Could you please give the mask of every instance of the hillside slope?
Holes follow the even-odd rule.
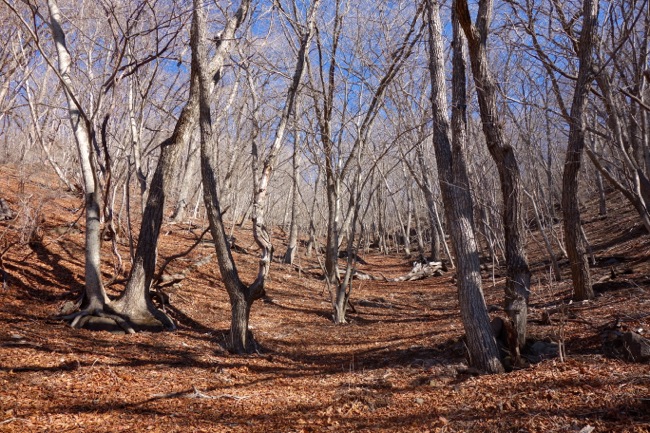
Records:
[[[0,167],[0,198],[5,198],[17,214],[15,220],[0,222],[1,264],[7,278],[0,292],[0,431],[14,432],[73,431],[98,432],[271,432],[370,431],[377,432],[472,431],[519,432],[587,431],[650,432],[650,365],[626,362],[602,351],[604,330],[633,330],[650,335],[650,240],[627,205],[616,195],[610,197],[610,216],[602,220],[587,210],[585,229],[597,261],[593,269],[598,299],[562,310],[571,295],[567,264],[563,263],[564,281],[549,281],[549,268],[538,233],[531,233],[529,251],[535,281],[531,296],[530,333],[532,340],[565,343],[566,360],[551,357],[499,376],[474,376],[466,367],[459,316],[452,274],[413,282],[356,281],[351,299],[355,308],[349,325],[337,326],[330,321],[330,302],[315,259],[300,256],[298,268],[273,262],[267,291],[271,299],[253,304],[251,323],[260,353],[249,356],[232,356],[220,347],[229,324],[229,303],[214,260],[202,260],[215,252],[210,242],[202,242],[191,254],[169,264],[169,275],[191,268],[184,280],[165,289],[170,299],[167,310],[180,326],[174,333],[124,335],[72,329],[54,317],[66,301],[75,299],[83,287],[83,240],[80,197],[54,190],[37,169]],[[204,229],[202,221],[192,225],[164,225],[158,261],[191,246]],[[368,264],[359,267],[365,272],[397,277],[411,269],[406,257],[371,254],[364,257]],[[234,255],[246,282],[255,278],[257,259],[250,232],[244,228],[236,231],[237,244],[244,249]],[[497,269],[484,273],[485,294],[493,316],[502,314],[503,279]],[[104,268],[106,281],[113,277],[118,261],[105,241]],[[122,260],[128,262],[129,244],[118,246]],[[124,284],[110,286],[110,295],[118,294]],[[274,241],[280,246],[285,236],[278,231]]]

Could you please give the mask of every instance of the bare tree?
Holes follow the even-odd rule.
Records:
[[[295,108],[299,87],[302,78],[308,52],[315,29],[315,23],[320,0],[313,0],[308,11],[305,26],[301,26],[296,15],[298,9],[294,6],[294,16],[289,20],[293,25],[299,40],[299,46],[296,65],[290,86],[287,92],[287,98],[280,116],[274,139],[259,169],[261,155],[255,139],[253,143],[254,198],[252,218],[254,229],[254,237],[262,252],[257,279],[253,286],[259,284],[262,292],[265,278],[268,274],[273,252],[273,248],[266,225],[264,211],[267,199],[268,185],[280,150],[283,143],[284,136],[288,122]]]
[[[317,118],[324,161],[327,203],[327,236],[325,258],[325,272],[333,309],[333,319],[335,323],[345,323],[348,303],[348,286],[342,283],[339,273],[338,262],[341,229],[340,214],[341,189],[342,183],[354,170],[359,152],[366,146],[368,138],[382,104],[386,90],[411,54],[415,45],[420,38],[422,27],[419,23],[419,18],[422,11],[422,4],[418,4],[413,17],[409,22],[403,37],[386,57],[386,66],[378,78],[378,82],[368,97],[370,102],[364,107],[365,113],[358,113],[354,126],[355,135],[348,149],[342,150],[343,133],[335,137],[333,111],[339,95],[334,94],[337,90],[336,74],[340,59],[339,51],[346,12],[342,1],[336,0],[334,7],[333,28],[327,45],[329,52],[325,51],[324,29],[320,28],[317,34],[318,60],[317,69],[311,77],[312,97]],[[349,206],[349,211],[352,216],[355,206]]]
[[[442,26],[440,21],[439,6],[436,0],[426,0],[429,38],[429,69],[431,77],[431,99],[433,119],[433,138],[440,185],[443,196],[453,246],[457,261],[458,292],[462,321],[465,329],[471,364],[488,373],[497,373],[503,371],[496,342],[492,333],[486,306],[481,286],[480,267],[477,244],[475,239],[472,204],[464,153],[465,137],[466,96],[463,42],[458,27],[454,24],[454,57],[452,122],[450,123],[447,112],[447,94],[445,81],[444,56],[442,40]]]
[[[230,298],[232,311],[230,338],[231,349],[237,353],[250,352],[253,348],[253,340],[249,333],[248,326],[251,304],[264,295],[264,283],[269,271],[273,248],[265,225],[264,214],[269,183],[276,159],[282,144],[286,126],[295,106],[295,102],[304,67],[306,55],[314,32],[314,23],[320,0],[313,1],[308,13],[306,26],[298,31],[300,42],[300,46],[294,74],[287,93],[287,99],[280,117],[274,140],[259,170],[259,152],[257,143],[253,141],[254,187],[253,223],[255,240],[262,249],[257,278],[250,286],[246,286],[240,279],[227,242],[224,229],[216,182],[212,134],[212,124],[208,97],[210,77],[206,70],[206,52],[204,10],[199,0],[194,1],[194,31],[192,39],[193,53],[193,64],[199,76],[200,90],[201,163],[204,188],[204,199],[223,280]],[[245,14],[250,2],[242,2],[238,15]]]
[[[291,194],[291,219],[289,231],[289,236],[287,248],[284,257],[284,263],[291,264],[294,262],[296,255],[298,240],[299,206],[299,184],[299,154],[300,150],[299,145],[299,135],[297,127],[294,133],[294,147],[292,157],[292,174],[291,179],[292,183]]]
[[[93,125],[91,119],[92,115],[82,106],[77,87],[71,77],[72,60],[67,46],[65,33],[62,26],[62,17],[56,0],[48,0],[47,7],[49,17],[43,18],[49,25],[56,51],[57,61],[56,66],[46,58],[48,64],[55,72],[63,88],[67,104],[69,121],[75,137],[84,185],[86,216],[85,262],[85,290],[84,305],[87,312],[102,311],[109,301],[103,286],[100,267],[101,201],[101,189],[96,177],[96,166],[92,149]],[[45,56],[45,51],[41,44],[37,28],[31,27],[29,23],[13,4],[5,1],[6,5],[11,9],[31,36],[40,52]],[[37,6],[27,3],[34,22],[42,16]]]
[[[594,295],[581,227],[579,204],[577,195],[578,185],[578,175],[580,170],[586,132],[584,115],[593,78],[593,51],[595,43],[598,19],[598,1],[590,0],[583,0],[583,20],[578,49],[579,63],[578,76],[574,92],[570,115],[571,119],[564,170],[562,196],[562,207],[564,215],[564,230],[566,247],[571,267],[574,294],[574,298],[578,300],[592,299]]]
[[[519,346],[524,347],[526,336],[528,299],[530,292],[530,272],[524,249],[521,190],[521,177],[513,146],[505,142],[500,116],[497,109],[496,85],[490,71],[487,56],[487,44],[494,0],[480,0],[476,20],[472,21],[466,0],[457,0],[455,4],[455,13],[467,39],[471,66],[478,98],[482,124],[487,146],[499,172],[503,202],[503,222],[505,234],[507,275],[506,285],[505,308],[515,327]]]

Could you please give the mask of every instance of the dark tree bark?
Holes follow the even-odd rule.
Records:
[[[452,241],[457,260],[458,291],[462,322],[465,329],[471,364],[477,368],[488,373],[498,373],[503,371],[496,342],[492,332],[481,285],[479,256],[474,230],[472,200],[470,192],[464,153],[465,139],[465,115],[466,99],[463,42],[455,23],[454,30],[453,107],[452,112],[453,134],[447,113],[447,102],[444,65],[444,52],[442,42],[442,29],[439,13],[439,6],[436,0],[427,0],[429,40],[429,69],[431,77],[431,100],[433,115],[433,139],[441,189]]]
[[[564,214],[564,231],[566,248],[571,268],[574,291],[574,299],[579,300],[593,299],[594,295],[584,241],[581,235],[581,227],[578,197],[578,180],[585,143],[585,134],[584,115],[593,78],[593,49],[595,42],[597,25],[598,1],[592,0],[583,0],[583,22],[579,42],[579,70],[571,108],[569,136],[563,176],[562,207]]]
[[[157,244],[163,217],[163,213],[168,194],[174,185],[178,164],[183,148],[188,142],[199,114],[199,76],[195,66],[191,71],[189,96],[176,124],[172,136],[161,143],[161,154],[151,182],[142,220],[135,257],[128,283],[124,292],[114,303],[114,309],[122,315],[132,318],[136,323],[143,323],[152,327],[156,320],[167,329],[175,329],[175,325],[167,315],[154,307],[151,301],[149,292],[154,275],[157,256]],[[241,7],[235,16],[228,20],[214,56],[208,68],[207,74],[214,75],[214,71],[221,69],[233,37],[247,11]]]
[[[231,322],[229,348],[236,353],[249,353],[253,348],[253,339],[249,337],[248,327],[250,308],[255,299],[261,297],[262,293],[256,288],[248,287],[241,281],[232,255],[225,231],[218,195],[218,190],[216,182],[214,142],[212,138],[212,125],[210,104],[209,99],[212,76],[208,68],[207,58],[205,13],[201,0],[194,0],[194,9],[191,40],[192,52],[192,70],[196,75],[199,85],[199,121],[201,136],[201,171],[203,183],[204,202],[209,222],[211,235],[214,241],[222,280],[229,296],[231,305]],[[250,0],[243,0],[235,17],[240,24],[247,15],[250,4]]]
[[[496,101],[496,85],[490,72],[487,56],[487,40],[494,0],[480,0],[475,25],[472,21],[466,0],[456,0],[454,9],[459,23],[462,27],[468,43],[472,71],[477,93],[483,130],[488,148],[499,172],[503,202],[503,219],[505,240],[507,275],[505,301],[505,308],[517,332],[517,340],[520,347],[525,344],[527,323],[527,305],[530,292],[530,282],[531,276],[524,248],[522,209],[521,176],[514,150],[505,140],[499,118]]]

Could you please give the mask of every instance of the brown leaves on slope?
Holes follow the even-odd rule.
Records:
[[[21,240],[16,220],[0,223],[3,243],[14,242],[2,259],[9,278],[7,288],[0,290],[0,431],[14,432],[75,431],[104,432],[295,432],[348,431],[421,432],[478,431],[513,432],[594,431],[641,432],[650,430],[650,367],[603,356],[599,331],[612,325],[650,333],[649,236],[628,231],[634,224],[634,215],[615,197],[617,228],[608,221],[595,219],[585,225],[600,265],[593,269],[596,280],[615,273],[594,302],[573,307],[569,315],[550,315],[550,325],[543,316],[571,298],[569,282],[547,283],[545,258],[532,241],[531,254],[536,280],[531,298],[530,333],[535,340],[557,341],[564,334],[567,362],[552,358],[500,376],[473,376],[466,368],[458,310],[451,274],[415,282],[356,282],[351,299],[356,309],[349,325],[337,326],[330,321],[331,308],[323,282],[306,269],[318,267],[316,260],[301,256],[302,270],[273,262],[268,290],[271,300],[254,304],[250,323],[261,350],[252,356],[232,356],[220,347],[229,324],[229,305],[215,262],[196,266],[177,286],[165,288],[172,301],[167,311],[179,322],[175,333],[126,335],[74,330],[52,318],[62,303],[75,297],[83,285],[83,234],[74,230],[61,234],[54,228],[69,225],[78,217],[79,198],[51,192],[35,182],[26,182],[23,196],[15,186],[15,173],[3,169],[0,186],[14,206],[30,195],[29,206],[41,208],[43,241],[36,250]],[[203,228],[168,224],[161,238],[160,255],[165,258],[190,245]],[[382,256],[374,253],[364,257],[370,264],[360,267],[366,272],[394,277],[409,271],[410,261],[400,256]],[[493,315],[502,315],[503,279],[485,272],[485,293]],[[210,245],[199,245],[189,256],[170,264],[169,274],[178,273],[212,252]],[[254,278],[257,262],[255,251],[235,255],[246,282]],[[113,273],[110,247],[106,244],[106,279]],[[239,244],[248,248],[250,233],[244,230],[236,234]]]

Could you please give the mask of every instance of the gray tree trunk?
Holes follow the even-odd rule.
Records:
[[[425,161],[423,151],[420,145],[416,147],[416,153],[423,179],[422,182],[422,189],[429,213],[431,232],[431,261],[440,261],[441,245],[443,241],[442,237],[438,232],[439,220],[433,192],[432,184]]]
[[[201,170],[203,185],[204,202],[211,232],[213,238],[222,280],[229,296],[231,305],[231,323],[229,349],[236,353],[249,353],[253,348],[253,339],[249,337],[248,325],[249,321],[250,307],[254,300],[261,295],[243,284],[239,277],[228,242],[223,221],[216,180],[214,141],[212,137],[212,125],[210,103],[210,91],[212,76],[207,59],[206,17],[201,0],[193,0],[194,7],[191,42],[192,50],[192,71],[196,74],[199,85],[199,121],[201,136]],[[246,16],[250,5],[250,0],[243,0],[233,19],[237,21],[235,28],[239,26]],[[234,31],[228,39],[232,39]]]
[[[452,121],[454,130],[452,143],[452,131],[447,112],[447,102],[444,65],[444,51],[442,41],[442,29],[439,13],[439,6],[436,0],[427,0],[429,43],[429,69],[431,77],[431,100],[433,115],[433,137],[440,184],[452,241],[457,260],[458,291],[462,322],[465,329],[471,364],[477,368],[488,373],[498,373],[503,371],[496,342],[492,332],[481,285],[479,256],[474,230],[472,205],[464,153],[466,99],[463,42],[454,22],[453,98]]]
[[[475,26],[472,22],[466,0],[457,0],[455,10],[459,23],[462,27],[468,43],[471,66],[477,93],[483,129],[489,151],[498,169],[503,200],[503,222],[504,226],[507,274],[505,300],[505,307],[517,333],[517,341],[521,348],[525,343],[527,328],[527,307],[530,290],[530,282],[531,276],[524,248],[521,190],[521,175],[513,148],[505,140],[496,102],[496,85],[490,72],[487,56],[487,39],[493,6],[493,0],[480,0]]]
[[[61,25],[61,15],[57,2],[53,0],[48,0],[47,4],[50,16],[50,26],[58,57],[58,75],[63,87],[66,98],[69,118],[77,146],[84,184],[86,215],[85,248],[85,293],[84,306],[87,311],[103,310],[108,301],[101,278],[100,257],[101,216],[100,203],[100,189],[97,181],[91,143],[92,131],[92,125],[74,92],[75,88],[70,76],[70,71],[72,64],[70,54],[67,48],[65,34]]]
[[[316,242],[316,230],[314,218],[318,194],[318,190],[321,177],[321,171],[320,166],[317,168],[318,172],[314,185],[314,189],[312,201],[311,206],[311,210],[309,215],[310,219],[309,226],[309,237],[308,244],[306,250],[307,257],[311,257],[312,251]]]
[[[291,206],[291,218],[288,243],[284,258],[284,263],[291,264],[294,262],[297,249],[298,233],[298,226],[299,210],[298,206],[299,192],[298,190],[299,186],[299,150],[297,140],[297,131],[296,133],[296,140],[294,144],[294,150],[292,158],[293,171],[292,176],[292,181],[293,185],[292,189]]]
[[[199,142],[194,143],[195,140],[189,139],[190,144],[188,154],[182,176],[178,194],[178,199],[173,212],[170,218],[172,221],[177,222],[182,221],[185,217],[188,206],[191,199],[190,190],[195,188],[195,183],[193,182],[200,160],[200,146]]]
[[[593,78],[593,51],[596,38],[598,7],[598,0],[583,0],[583,20],[579,43],[579,68],[570,115],[570,123],[569,136],[563,176],[562,207],[564,214],[564,225],[565,243],[571,269],[574,292],[574,299],[579,300],[593,299],[594,295],[584,241],[581,235],[581,226],[578,196],[578,180],[585,143],[585,132],[584,115]]]
[[[298,37],[300,42],[296,64],[291,83],[287,92],[287,97],[280,118],[279,124],[275,132],[275,138],[265,158],[260,173],[257,169],[259,155],[255,140],[253,140],[254,197],[252,218],[254,231],[253,232],[255,240],[262,251],[259,263],[258,275],[252,286],[263,292],[265,279],[269,272],[273,251],[273,247],[266,227],[264,210],[266,206],[268,189],[268,185],[281,147],[289,119],[295,109],[297,96],[312,38],[315,31],[315,23],[319,6],[321,0],[313,0],[309,8],[306,25],[298,30]]]

